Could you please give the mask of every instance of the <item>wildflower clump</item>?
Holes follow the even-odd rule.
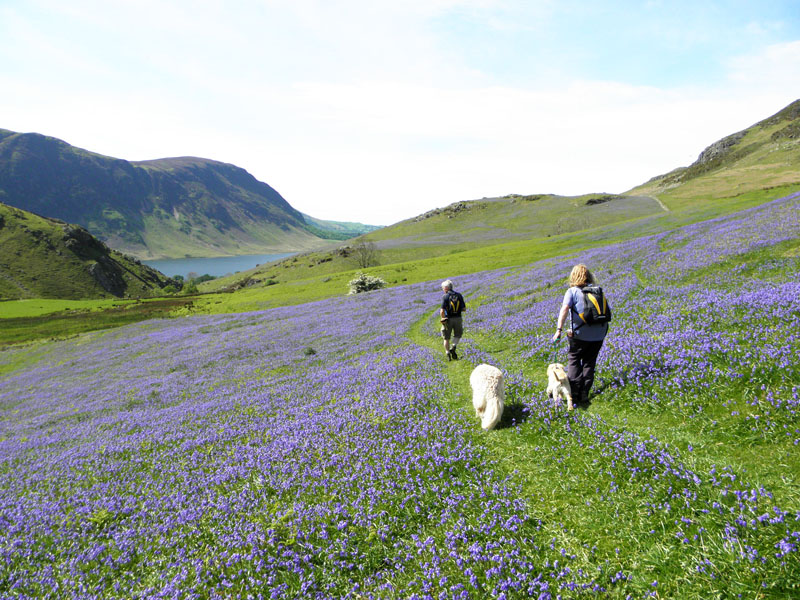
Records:
[[[349,283],[349,294],[356,294],[379,289],[385,287],[386,283],[383,279],[358,272],[355,277]]]

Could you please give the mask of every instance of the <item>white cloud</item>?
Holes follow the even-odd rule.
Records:
[[[743,87],[757,87],[767,91],[793,89],[797,93],[800,89],[800,40],[790,42],[770,45],[755,54],[733,57],[728,64],[731,82]],[[787,82],[795,85],[787,87]]]
[[[644,86],[622,81],[594,81],[567,71],[531,83],[478,72],[468,63],[457,36],[441,34],[453,15],[501,36],[518,28],[542,26],[557,5],[550,0],[526,3],[497,0],[405,0],[401,2],[296,0],[224,2],[179,3],[34,0],[31,13],[0,8],[1,61],[8,61],[0,71],[0,127],[51,134],[91,150],[132,160],[192,154],[238,164],[276,188],[297,208],[320,218],[387,224],[457,200],[510,193],[624,191],[658,174],[692,162],[706,145],[772,114],[797,97],[795,82],[800,81],[800,42],[778,43],[728,61],[725,72],[703,87]],[[569,52],[569,41],[562,47],[547,48],[549,53]]]

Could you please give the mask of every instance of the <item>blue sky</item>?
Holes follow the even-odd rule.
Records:
[[[707,145],[773,114],[800,96],[800,5],[795,1],[733,2],[534,0],[529,2],[489,0],[245,0],[237,1],[0,0],[0,128],[43,133],[103,154],[134,161],[191,154],[237,164],[277,189],[295,207],[318,218],[389,224],[451,202],[505,194],[623,192],[656,175],[690,164]]]

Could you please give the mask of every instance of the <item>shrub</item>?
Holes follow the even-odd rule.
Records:
[[[379,264],[379,252],[375,243],[368,241],[362,240],[354,244],[350,249],[350,253],[349,257],[356,267],[363,268],[367,268],[371,266],[375,266]]]
[[[358,272],[355,278],[349,282],[349,294],[355,294],[375,290],[383,287],[387,284],[383,279]]]

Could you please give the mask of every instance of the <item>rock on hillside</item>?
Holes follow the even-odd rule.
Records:
[[[134,259],[113,250],[90,234],[86,229],[55,219],[46,218],[0,203],[0,299],[12,299],[37,297],[70,299],[116,297],[148,297],[162,294],[165,287],[176,282]]]

